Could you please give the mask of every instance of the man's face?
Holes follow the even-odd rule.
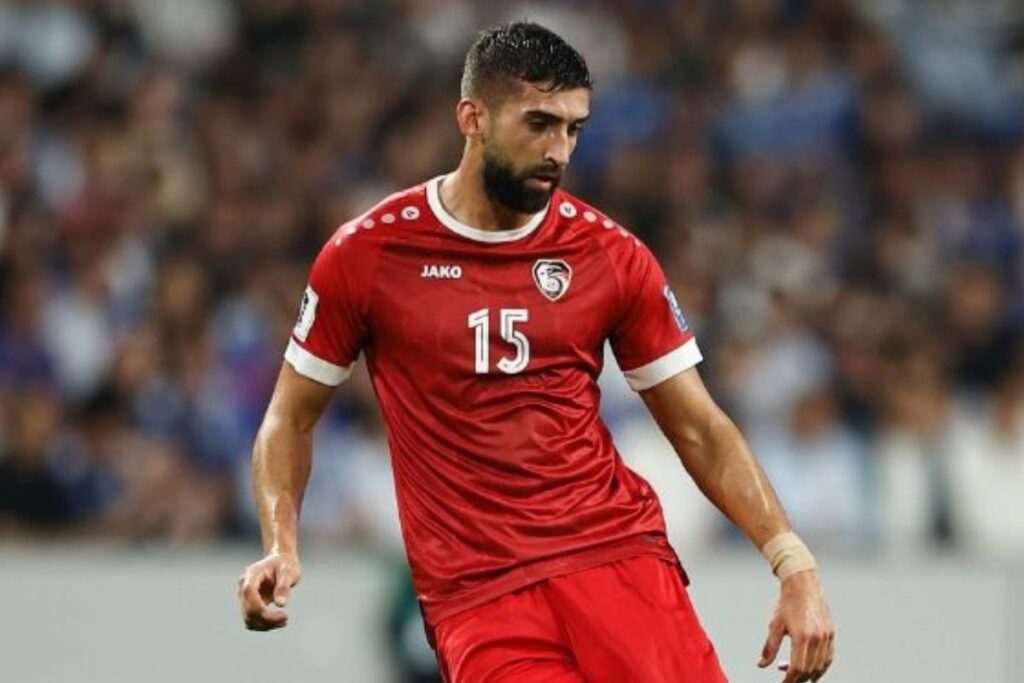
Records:
[[[483,178],[485,190],[490,198],[519,213],[535,213],[546,206],[559,183],[563,172],[576,145],[581,127],[589,115],[589,91],[583,88],[561,91],[546,92],[532,84],[522,83],[517,92],[506,96],[490,109],[483,139]]]

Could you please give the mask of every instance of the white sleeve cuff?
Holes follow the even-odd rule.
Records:
[[[352,370],[352,365],[346,366],[338,366],[322,359],[312,354],[297,343],[294,338],[290,340],[284,355],[285,360],[300,374],[328,386],[337,386],[348,378]]]
[[[652,387],[694,366],[703,359],[695,338],[691,339],[667,354],[645,365],[623,373],[630,387],[635,391],[641,391]]]

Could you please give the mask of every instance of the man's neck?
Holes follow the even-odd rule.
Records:
[[[491,199],[484,191],[481,166],[464,159],[457,170],[443,178],[439,188],[439,198],[444,209],[457,220],[462,223],[484,231],[498,231],[513,230],[523,227],[533,218],[534,214],[516,212]]]

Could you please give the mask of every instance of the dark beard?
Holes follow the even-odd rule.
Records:
[[[490,199],[496,201],[514,212],[531,214],[539,212],[547,205],[560,179],[560,171],[531,170],[524,173],[516,173],[511,166],[485,148],[483,156],[483,183],[485,192]],[[550,190],[532,188],[526,185],[526,181],[537,174],[553,181]]]

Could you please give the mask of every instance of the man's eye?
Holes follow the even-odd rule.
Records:
[[[535,132],[544,132],[547,128],[547,122],[540,120],[528,120],[528,125],[531,130]]]

